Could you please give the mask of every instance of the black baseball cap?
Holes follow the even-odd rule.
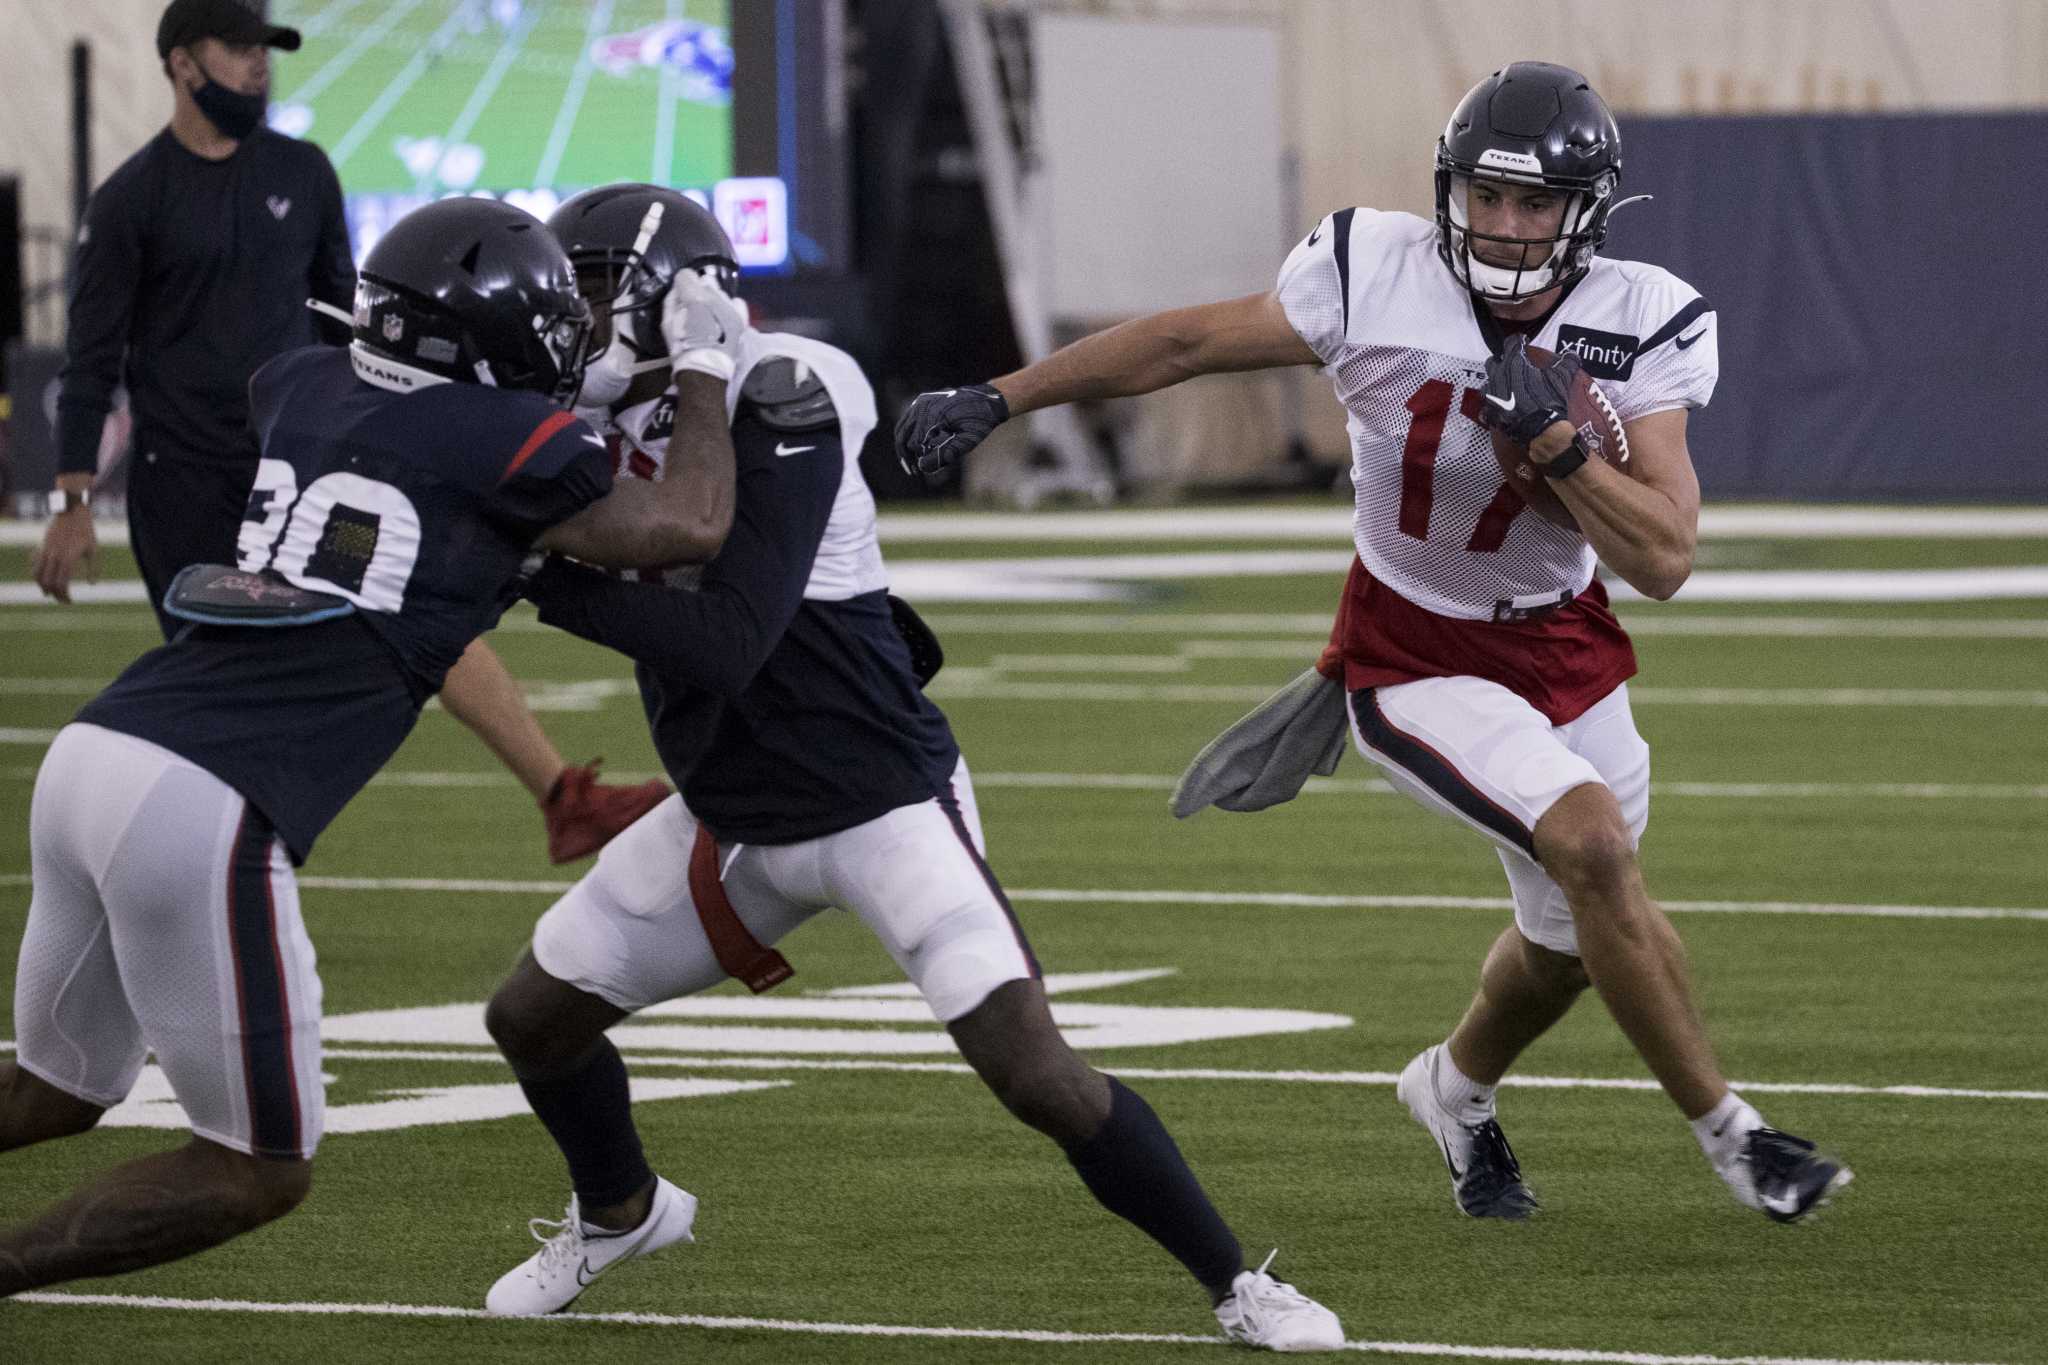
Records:
[[[301,35],[296,29],[270,24],[251,0],[174,0],[166,7],[159,24],[156,43],[160,58],[166,58],[172,49],[209,37],[236,44],[259,44],[294,52],[301,46]]]

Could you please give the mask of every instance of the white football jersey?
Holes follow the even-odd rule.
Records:
[[[888,586],[879,544],[876,505],[859,467],[861,447],[877,421],[873,390],[855,361],[841,350],[821,342],[791,334],[749,331],[743,339],[735,374],[728,386],[726,404],[728,422],[736,412],[748,373],[765,358],[788,357],[821,378],[837,412],[844,464],[840,485],[803,595],[810,600],[841,601]],[[674,393],[623,410],[611,419],[608,432],[620,439],[619,473],[652,479],[660,477],[674,423]],[[702,566],[685,566],[662,575],[673,586],[694,586]],[[793,433],[778,444],[802,446],[803,433]]]
[[[1478,417],[1490,344],[1476,302],[1438,257],[1436,225],[1413,215],[1352,207],[1327,216],[1287,258],[1276,291],[1291,324],[1320,358],[1348,415],[1355,493],[1354,543],[1371,575],[1429,612],[1465,619],[1512,619],[1513,610],[1552,602],[1586,588],[1596,560],[1587,539],[1531,513],[1508,487]],[[1719,373],[1713,313],[1695,290],[1658,266],[1598,258],[1530,338],[1531,346],[1576,353],[1626,423],[1657,411],[1704,406]]]

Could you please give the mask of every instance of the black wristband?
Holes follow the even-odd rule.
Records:
[[[1537,466],[1544,477],[1555,480],[1561,480],[1571,475],[1586,462],[1587,454],[1576,438],[1568,447],[1550,460]]]

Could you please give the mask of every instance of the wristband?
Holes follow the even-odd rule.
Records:
[[[59,515],[76,510],[88,510],[91,502],[91,489],[75,491],[56,489],[51,495],[50,505],[53,513]]]
[[[1537,466],[1544,477],[1555,480],[1561,480],[1571,475],[1586,462],[1587,454],[1576,438],[1571,444],[1550,460]]]

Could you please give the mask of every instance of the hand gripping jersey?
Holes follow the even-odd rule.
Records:
[[[947,792],[960,756],[942,712],[923,695],[889,609],[873,499],[858,466],[859,451],[876,420],[872,392],[852,358],[830,346],[790,335],[749,333],[726,398],[736,460],[735,523],[720,554],[704,567],[666,570],[663,589],[548,571],[533,584],[543,620],[633,655],[656,748],[693,814],[726,841],[785,845],[822,837]],[[668,394],[617,414],[612,435],[621,477],[660,478],[674,426],[674,402]]]
[[[353,614],[300,626],[193,625],[142,658],[80,712],[78,719],[150,740],[214,773],[262,810],[300,861],[317,835],[394,751],[470,641],[496,624],[535,538],[608,492],[612,477],[603,441],[583,422],[534,393],[449,383],[398,394],[361,382],[341,348],[310,347],[278,357],[251,379],[252,421],[263,452],[240,539],[241,569],[273,572],[302,588],[346,599]]]
[[[1456,281],[1438,256],[1435,225],[1411,215],[1351,207],[1324,218],[1283,264],[1276,291],[1291,324],[1320,358],[1348,414],[1355,494],[1354,541],[1365,581],[1356,573],[1346,604],[1368,617],[1389,612],[1402,618],[1401,636],[1429,635],[1441,641],[1387,666],[1403,676],[1352,677],[1352,687],[1469,672],[1507,684],[1563,723],[1633,671],[1632,656],[1593,576],[1595,555],[1586,538],[1529,512],[1504,481],[1479,417],[1485,360],[1498,349],[1503,327]],[[1695,291],[1659,266],[1598,258],[1529,334],[1530,345],[1574,354],[1608,394],[1624,424],[1662,410],[1704,406],[1719,372],[1713,313]],[[1573,679],[1499,676],[1496,656],[1542,650],[1545,635],[1593,646],[1608,657],[1577,660]],[[1369,640],[1337,641],[1349,664],[1374,664]],[[1484,628],[1494,622],[1510,630],[1512,639]]]

